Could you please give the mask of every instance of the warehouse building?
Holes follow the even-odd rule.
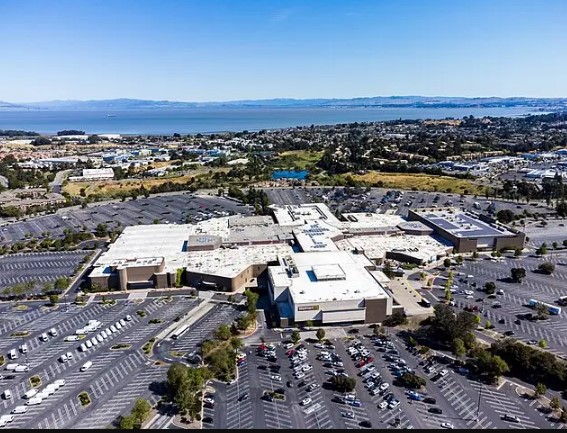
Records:
[[[524,248],[525,234],[496,222],[483,221],[478,215],[455,208],[425,208],[408,211],[408,220],[421,222],[431,228],[436,235],[445,239],[451,243],[457,253],[464,253],[483,250],[494,250]]]

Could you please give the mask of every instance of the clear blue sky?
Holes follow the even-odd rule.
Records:
[[[284,0],[178,0],[0,0],[0,100],[12,102],[31,102],[55,99],[106,99],[118,97],[188,101],[215,101],[282,97],[293,98],[339,98],[398,95],[567,97],[567,1],[561,0],[366,0]]]

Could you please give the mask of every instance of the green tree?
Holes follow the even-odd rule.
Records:
[[[319,328],[316,333],[316,338],[320,341],[324,339],[326,334],[324,329],[320,328]]]
[[[305,324],[306,327],[308,328],[312,328],[314,324],[313,321],[314,320],[307,320]]]
[[[49,300],[52,305],[55,305],[59,300],[59,296],[57,294],[53,294],[49,296]]]
[[[464,259],[462,255],[458,255],[457,257],[456,255],[456,261],[458,265],[462,265],[464,261]]]
[[[137,398],[135,402],[134,406],[131,411],[131,416],[135,419],[135,423],[141,426],[143,422],[147,420],[150,414],[151,408],[151,404],[146,400],[141,398]]]
[[[97,224],[95,231],[96,236],[100,238],[107,237],[108,235],[108,229],[107,225],[103,223],[98,223],[100,224]]]
[[[484,328],[487,329],[492,329],[494,327],[490,321],[488,319],[485,323]]]
[[[547,388],[544,383],[538,382],[534,390],[534,397],[537,398],[537,397],[545,395],[547,392]]]
[[[556,211],[558,216],[563,218],[567,216],[567,203],[562,199],[561,201],[557,203],[556,207]]]
[[[356,383],[356,379],[350,377],[336,376],[332,376],[331,383],[336,391],[343,393],[347,392],[351,392],[355,389]]]
[[[443,262],[443,266],[446,268],[449,268],[451,266],[451,262],[450,258],[445,258]]]
[[[134,429],[135,424],[135,420],[133,416],[132,415],[129,415],[125,416],[121,416],[120,419],[119,425],[120,429]]]
[[[525,268],[511,268],[511,277],[512,281],[517,283],[521,283],[522,281],[526,276],[526,272]]]
[[[536,250],[536,254],[539,255],[546,255],[547,253],[547,246],[545,242],[543,242],[540,247]]]
[[[546,274],[549,275],[553,273],[555,269],[555,265],[553,263],[549,262],[544,262],[539,265],[538,268],[541,272]]]
[[[514,251],[514,257],[520,257],[522,254],[522,249],[520,248],[516,248]]]
[[[552,243],[552,247],[555,251],[557,249],[559,245],[558,242],[554,241]]]
[[[300,341],[301,337],[300,333],[298,330],[294,330],[291,335],[291,339],[294,344],[296,344]]]
[[[388,317],[382,322],[383,326],[392,327],[398,326],[399,325],[403,325],[408,323],[408,321],[403,311],[397,310],[392,314],[392,315]]]
[[[514,214],[511,210],[507,209],[502,209],[504,210],[501,210],[496,213],[496,217],[498,221],[504,224],[508,224],[514,220]]]
[[[452,343],[452,353],[458,358],[460,358],[465,355],[466,351],[465,345],[463,340],[460,338],[455,338]]]
[[[426,380],[423,378],[413,373],[404,373],[399,379],[400,384],[408,388],[413,389],[418,389],[426,385]]]
[[[412,336],[410,336],[407,343],[409,347],[416,347],[418,344],[417,340]]]
[[[546,340],[543,339],[539,340],[538,345],[538,346],[543,349],[547,348],[548,345],[547,344]]]
[[[247,309],[249,313],[253,314],[256,312],[257,308],[257,303],[259,298],[259,294],[256,293],[249,289],[246,289],[244,293],[247,299]]]
[[[231,338],[232,335],[230,330],[230,326],[226,324],[223,324],[219,326],[219,327],[215,332],[215,336],[218,340],[227,341]]]
[[[70,281],[68,277],[60,277],[58,278],[57,278],[54,284],[54,289],[61,291],[66,289],[69,287]]]
[[[555,411],[560,409],[561,408],[561,404],[560,400],[557,396],[553,396],[550,401],[549,405],[551,409]]]
[[[494,282],[490,281],[484,285],[485,292],[489,295],[495,293],[496,289],[496,285]]]

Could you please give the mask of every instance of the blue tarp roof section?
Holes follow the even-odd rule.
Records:
[[[477,220],[466,214],[457,214],[464,226],[464,227],[451,221],[440,215],[431,213],[425,216],[430,222],[443,229],[459,237],[483,237],[500,236],[510,234],[501,231],[481,221]],[[471,225],[472,229],[466,229],[469,224]]]
[[[276,180],[281,179],[291,179],[304,180],[310,172],[306,170],[297,171],[293,170],[279,170],[277,171],[273,171],[272,175],[272,179]]]

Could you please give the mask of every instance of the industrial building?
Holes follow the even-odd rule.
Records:
[[[517,230],[505,226],[497,222],[483,221],[480,215],[454,208],[422,208],[408,211],[408,220],[421,222],[432,229],[435,234],[445,239],[454,245],[455,252],[462,253],[485,250],[494,250],[524,248],[525,234]]]

